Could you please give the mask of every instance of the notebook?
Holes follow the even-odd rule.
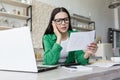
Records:
[[[0,31],[0,70],[8,70],[17,71],[32,72],[41,72],[46,71],[57,68],[59,66],[40,66],[42,67],[38,66],[40,67],[39,70],[38,70],[34,51],[31,37],[31,33],[29,27],[19,27],[21,28],[17,28],[6,30]]]

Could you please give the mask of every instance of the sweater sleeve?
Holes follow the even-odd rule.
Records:
[[[44,45],[44,64],[47,65],[53,65],[57,64],[60,57],[60,52],[62,49],[62,47],[58,44],[54,42],[51,42],[50,38],[47,36],[46,35],[43,39],[44,43],[43,41]]]
[[[88,64],[89,60],[89,58],[85,59],[84,56],[85,52],[84,54],[83,50],[78,50],[80,51],[76,51],[75,54],[75,55],[77,62],[78,63],[82,65],[84,65]]]

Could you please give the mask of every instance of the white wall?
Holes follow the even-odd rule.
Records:
[[[119,28],[120,30],[120,6],[118,9],[118,16]]]
[[[114,9],[114,15],[115,13],[114,17],[115,21],[114,19],[115,23],[115,27],[116,29],[120,29],[120,7]]]
[[[109,2],[106,2],[110,0],[105,1],[107,0],[76,0],[72,1],[68,0],[37,0],[39,1],[50,4],[50,5],[57,6],[62,6],[67,8],[71,14],[74,13],[88,17],[91,15],[91,19],[95,21],[96,25],[96,32],[97,36],[101,36],[102,38],[102,42],[107,42],[107,30],[110,26],[111,28],[114,27],[114,10],[110,9],[107,7]]]

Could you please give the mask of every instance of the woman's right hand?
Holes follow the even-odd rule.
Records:
[[[54,21],[52,21],[52,24],[54,32],[57,37],[57,39],[56,43],[60,44],[61,42],[62,35],[59,31]]]
[[[87,50],[85,52],[84,58],[87,58],[93,55],[95,55],[96,52],[98,48],[97,43],[93,42],[89,44]]]

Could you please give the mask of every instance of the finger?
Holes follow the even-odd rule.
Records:
[[[89,47],[88,50],[96,50],[96,48]]]
[[[88,45],[96,45],[97,47],[97,43],[93,42]]]
[[[57,30],[57,29],[56,25],[54,21],[52,21],[52,25],[55,33]]]
[[[54,20],[53,22],[52,20],[52,25],[55,30],[56,27]]]
[[[89,44],[92,45],[96,45],[97,47],[97,43],[93,42]]]
[[[91,52],[96,53],[97,49],[97,48],[92,47],[88,47],[88,50],[93,51]]]
[[[92,45],[97,46],[97,43],[93,42],[88,45]]]
[[[95,44],[92,44],[88,45],[88,47],[98,48],[99,47]]]
[[[94,52],[98,51],[97,50],[97,48],[91,47],[89,47],[88,50],[90,50]]]
[[[93,51],[89,50],[87,50],[87,53],[89,56],[93,56],[95,53]]]
[[[90,46],[87,47],[89,48],[97,48],[97,46],[90,45]]]
[[[90,48],[97,49],[99,47],[97,46],[91,45],[87,47]]]
[[[92,50],[96,49],[96,51],[98,47],[96,46],[88,46],[88,49],[92,49]]]

